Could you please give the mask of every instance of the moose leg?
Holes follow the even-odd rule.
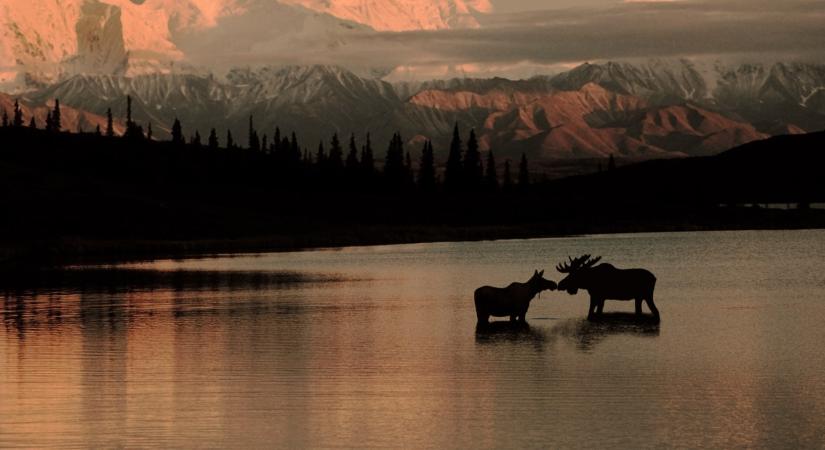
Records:
[[[643,299],[641,298],[636,298],[635,301],[635,314],[637,315],[641,315],[642,313],[642,305]]]
[[[591,296],[587,319],[591,321],[595,319],[595,315],[594,315],[598,304],[598,300],[595,297]]]
[[[597,311],[596,311],[598,315],[602,315],[603,313],[604,304],[605,300],[600,300],[598,303],[597,307]]]
[[[517,320],[517,316],[515,315],[510,315],[509,317],[509,321],[512,322],[516,322]]]
[[[649,308],[653,314],[656,320],[658,321],[659,317],[659,312],[653,300],[653,296],[651,295],[650,297],[646,299],[646,302]]]

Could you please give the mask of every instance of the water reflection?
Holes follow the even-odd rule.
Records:
[[[654,318],[647,316],[638,316],[633,313],[603,313],[598,320],[590,321],[586,319],[569,319],[554,327],[551,333],[561,336],[574,342],[579,350],[590,352],[598,344],[611,336],[622,335],[649,338],[654,338],[660,336],[660,322]]]
[[[545,330],[539,327],[533,327],[529,323],[502,321],[497,321],[486,324],[477,324],[475,333],[476,343],[483,345],[494,345],[504,343],[529,343],[540,349],[545,347],[548,342],[548,335]]]
[[[671,447],[820,447],[825,426],[825,362],[820,329],[825,319],[821,275],[825,270],[825,231],[807,232],[661,234],[524,241],[435,244],[184,261],[41,275],[33,286],[20,280],[4,291],[0,305],[0,447],[416,447],[622,448]],[[628,266],[649,266],[658,276],[657,300],[666,320],[660,325],[635,317],[632,303],[616,302],[600,322],[586,322],[586,298],[548,292],[531,304],[526,327],[499,321],[477,331],[472,292],[480,285],[505,285],[530,271],[586,249]]]

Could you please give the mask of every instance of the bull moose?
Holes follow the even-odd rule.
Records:
[[[481,287],[475,290],[474,298],[478,321],[480,325],[487,324],[490,316],[499,317],[509,317],[511,322],[518,321],[524,323],[526,314],[529,308],[531,300],[540,292],[546,290],[555,290],[558,285],[554,282],[543,278],[544,271],[536,270],[533,276],[525,283],[511,283],[507,288],[499,288],[488,286]]]
[[[588,290],[590,297],[590,305],[587,316],[588,320],[594,320],[597,315],[602,315],[605,300],[619,300],[624,301],[635,300],[635,311],[637,315],[642,315],[642,301],[646,302],[656,321],[659,322],[659,312],[654,303],[654,293],[656,278],[650,271],[643,269],[618,269],[612,265],[605,263],[596,265],[602,257],[591,258],[591,255],[584,255],[578,258],[569,258],[569,262],[560,263],[557,267],[558,272],[568,275],[560,282],[557,289],[566,291],[571,295],[575,295],[579,289]]]

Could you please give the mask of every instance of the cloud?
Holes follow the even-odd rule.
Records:
[[[624,2],[601,8],[564,8],[524,13],[494,14],[483,17],[481,29],[469,29],[389,33],[331,25],[315,17],[306,21],[303,29],[295,24],[297,19],[292,17],[290,25],[296,33],[259,33],[251,22],[242,18],[233,18],[246,32],[234,35],[231,47],[205,40],[212,61],[223,58],[247,64],[295,64],[318,63],[374,67],[473,67],[519,65],[549,66],[577,61],[594,61],[612,59],[687,57],[738,55],[758,59],[767,54],[822,61],[825,44],[825,2],[800,0],[777,2],[754,0]],[[258,17],[261,26],[273,29],[271,20]],[[306,27],[323,27],[322,34],[306,32]]]

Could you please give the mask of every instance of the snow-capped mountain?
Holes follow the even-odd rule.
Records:
[[[744,65],[707,72],[686,61],[640,65],[624,63],[588,64],[558,75],[517,81],[502,79],[461,79],[393,85],[379,79],[361,76],[340,67],[322,65],[234,69],[223,78],[209,74],[77,75],[27,95],[27,99],[38,105],[59,97],[64,105],[101,115],[111,106],[116,116],[124,116],[126,95],[134,97],[134,115],[140,122],[151,122],[159,137],[176,117],[181,119],[186,133],[207,133],[210,128],[231,129],[241,143],[251,115],[260,134],[272,135],[277,125],[284,132],[295,131],[308,148],[338,132],[343,135],[372,133],[374,143],[386,140],[397,130],[411,143],[434,138],[438,149],[445,150],[454,124],[477,129],[483,148],[493,148],[506,157],[515,157],[526,151],[532,159],[602,157],[612,153],[638,158],[711,154],[736,145],[773,134],[819,130],[825,125],[820,86],[825,85],[824,66],[807,64]]]
[[[335,48],[346,44],[346,35],[354,30],[409,31],[479,26],[476,16],[492,10],[489,0],[167,0],[36,0],[5,0],[0,5],[0,75],[0,88],[21,90],[52,83],[76,74],[133,75],[179,72],[188,64],[197,63],[214,70],[215,52],[219,47],[227,55],[246,54],[253,58],[264,47],[267,51],[261,58],[280,54],[294,57],[303,53],[334,52]]]
[[[492,12],[493,6],[488,0],[327,0],[282,0],[286,3],[300,6],[347,20],[366,25],[378,31],[432,30],[454,28],[475,28],[479,26],[476,14]]]

